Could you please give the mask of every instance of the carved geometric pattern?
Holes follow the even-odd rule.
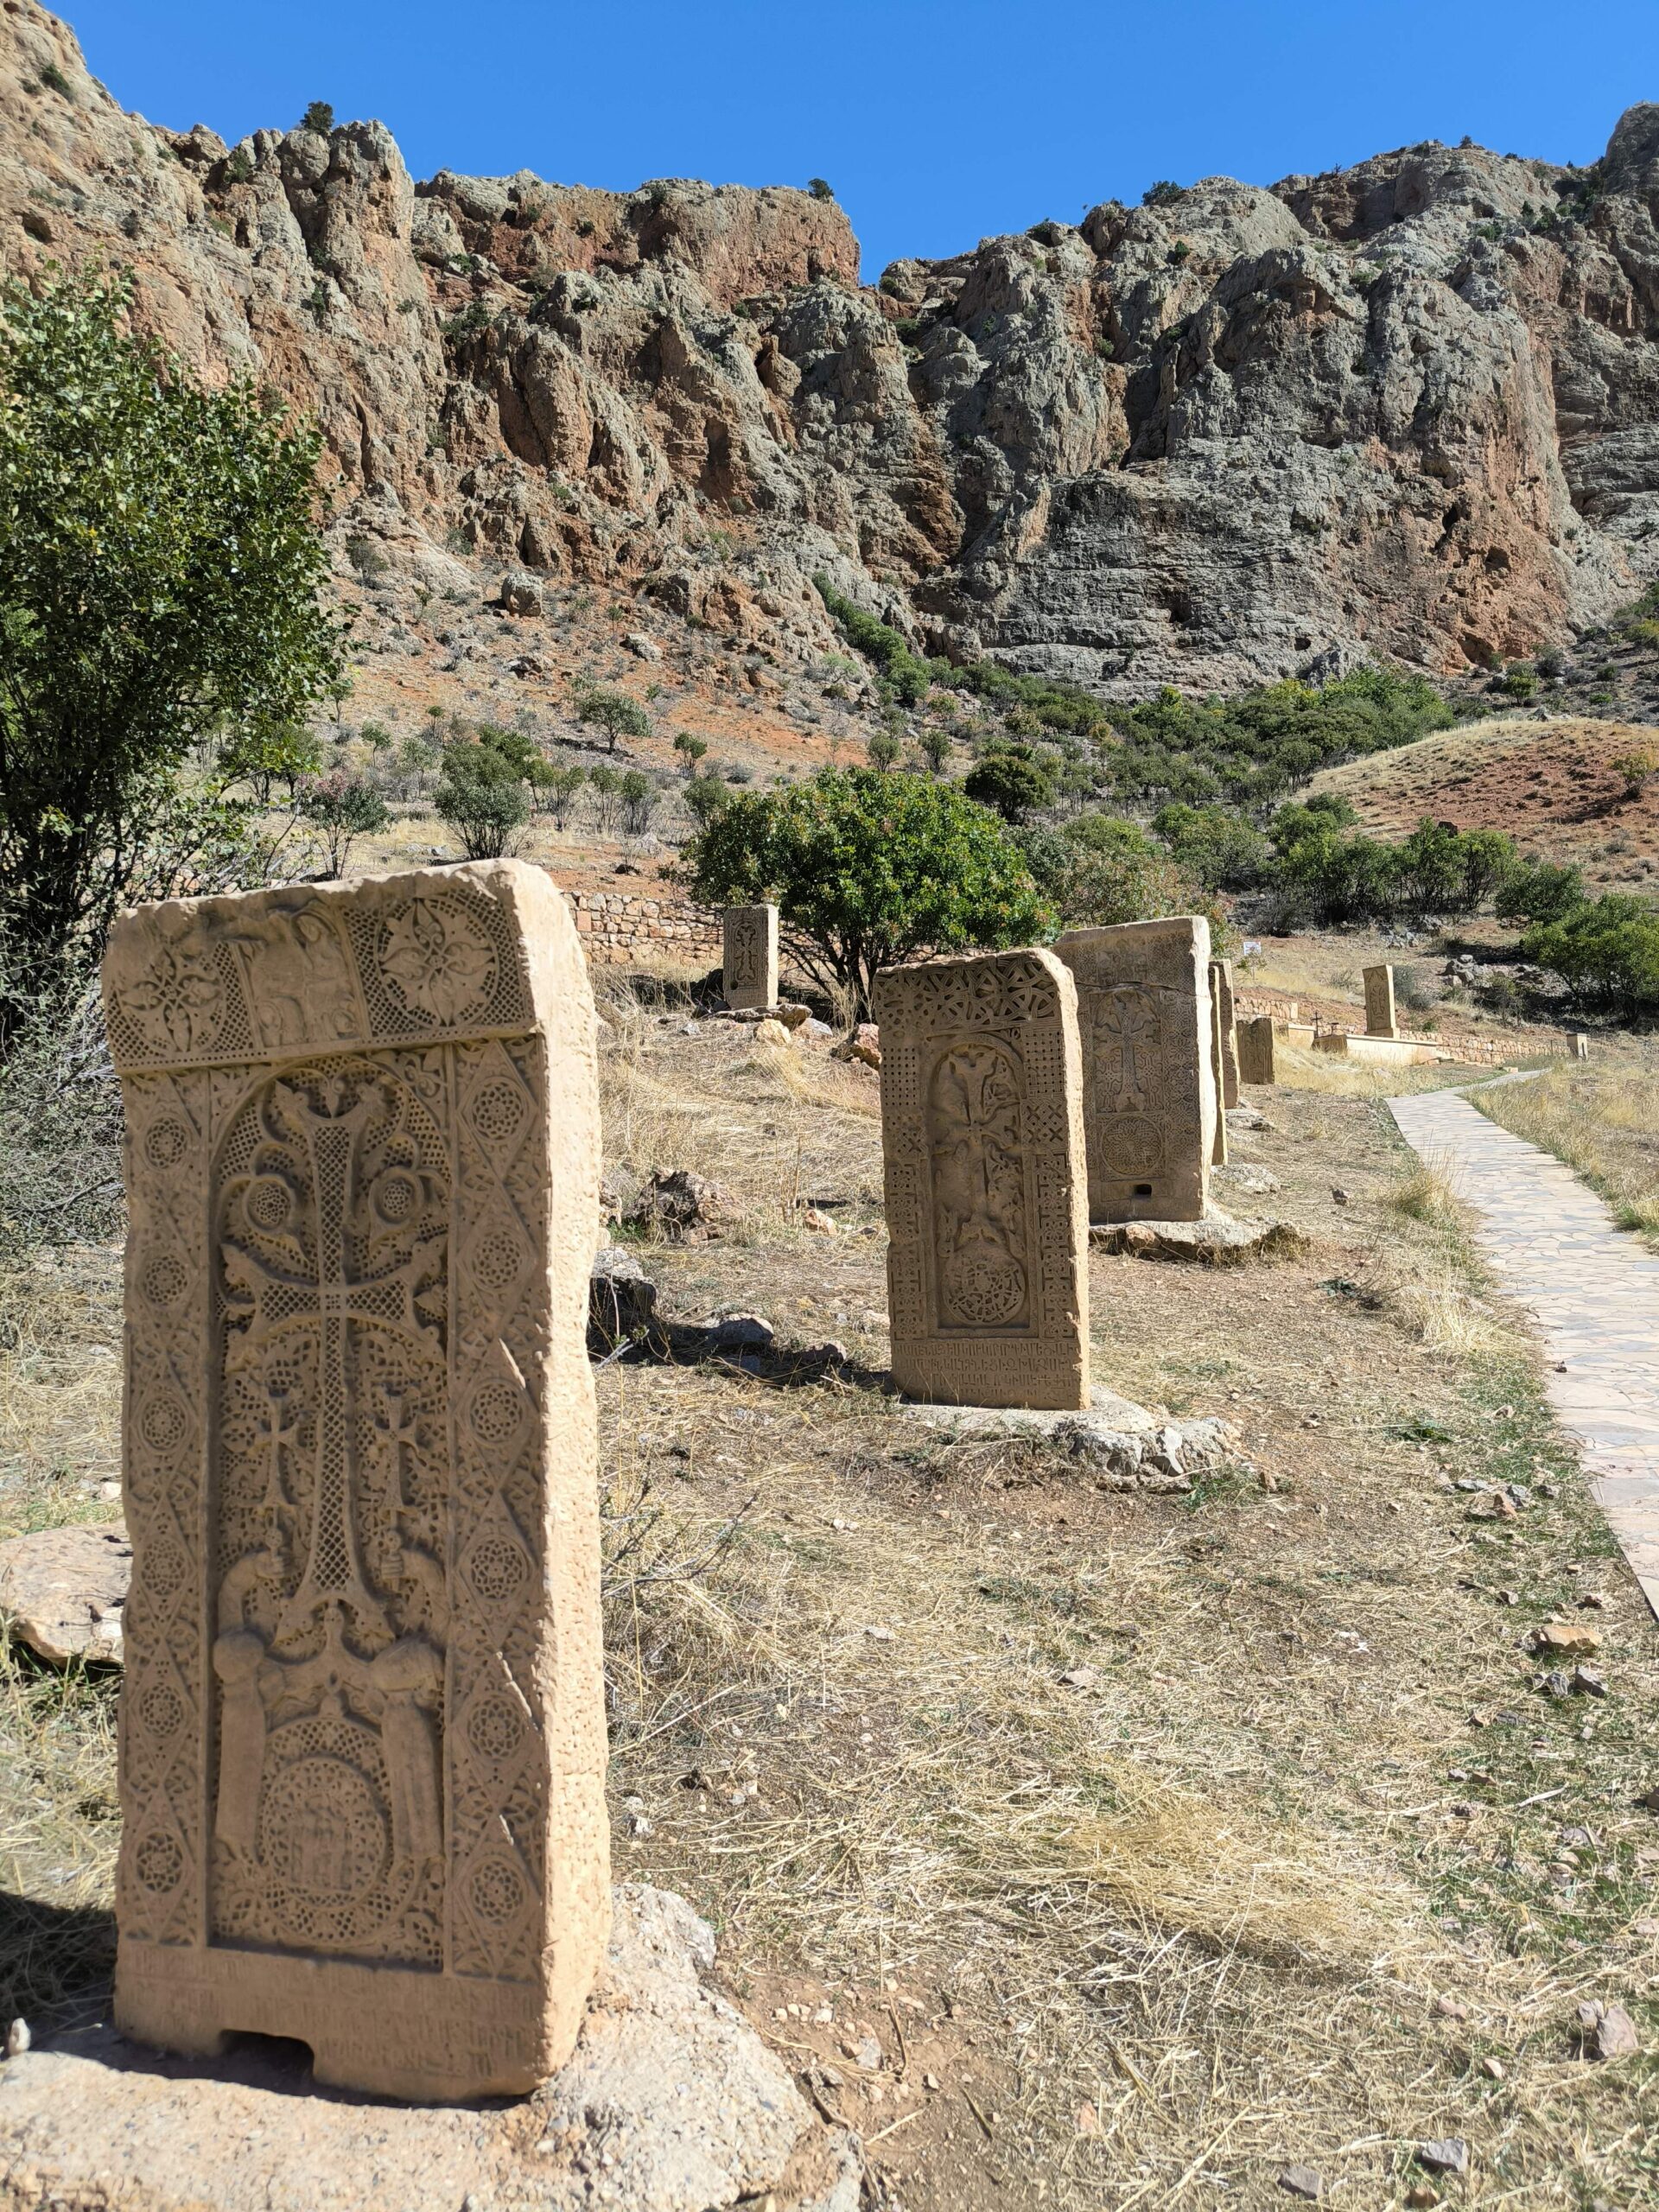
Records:
[[[1021,953],[917,964],[880,977],[885,1192],[889,1235],[889,1296],[895,1373],[905,1388],[971,1402],[1080,1405],[1086,1393],[1080,1106],[1071,993],[1047,954]]]

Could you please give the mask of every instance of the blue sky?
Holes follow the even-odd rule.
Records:
[[[122,103],[174,128],[204,120],[232,141],[256,125],[292,124],[312,98],[330,99],[341,118],[374,115],[391,127],[417,177],[442,168],[497,175],[527,167],[550,180],[626,189],[658,175],[756,184],[829,178],[862,242],[867,279],[899,254],[944,255],[1050,216],[1070,220],[1106,197],[1135,200],[1152,180],[1225,173],[1263,184],[1432,137],[1580,163],[1596,157],[1624,106],[1659,97],[1659,6],[1655,0],[1392,0],[1386,5],[1252,0],[1039,5],[970,0],[530,0],[470,9],[442,0],[84,0],[67,10],[92,67]]]

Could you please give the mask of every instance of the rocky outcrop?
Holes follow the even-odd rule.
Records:
[[[631,194],[444,172],[417,186],[380,124],[257,132],[231,149],[203,125],[177,135],[126,115],[86,71],[70,31],[31,0],[7,0],[0,15],[0,243],[16,270],[99,253],[134,266],[138,319],[203,372],[268,378],[321,420],[341,529],[386,538],[434,575],[467,556],[646,594],[663,609],[788,660],[832,642],[810,576],[817,571],[932,648],[1073,677],[1110,698],[1336,671],[1378,654],[1443,673],[1535,648],[1604,616],[1659,564],[1659,106],[1631,108],[1592,170],[1428,143],[1268,189],[1211,178],[1147,207],[1098,207],[1077,227],[1046,222],[945,262],[902,261],[861,289],[855,242],[838,207],[807,192],[656,181]]]

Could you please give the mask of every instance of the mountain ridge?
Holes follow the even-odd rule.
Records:
[[[1659,105],[1629,109],[1590,170],[1431,143],[1267,188],[1212,178],[1137,209],[1104,202],[1077,226],[1045,222],[942,261],[898,261],[867,288],[845,214],[810,192],[658,180],[626,195],[517,176],[411,178],[384,125],[255,132],[232,149],[204,125],[177,134],[128,115],[86,70],[72,31],[32,0],[7,0],[0,16],[0,260],[16,272],[98,255],[133,267],[137,318],[206,375],[257,372],[319,416],[340,532],[373,537],[437,573],[459,558],[613,590],[787,665],[835,647],[814,574],[934,651],[1078,682],[1108,700],[1332,673],[1381,657],[1450,677],[1598,624],[1659,570]]]

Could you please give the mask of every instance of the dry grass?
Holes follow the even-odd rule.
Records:
[[[1280,1086],[1331,1096],[1372,1101],[1465,1083],[1471,1079],[1469,1068],[1446,1064],[1381,1066],[1334,1053],[1314,1051],[1276,1042],[1274,1067]]]
[[[1464,2133],[1475,2164],[1446,2201],[1494,2212],[1582,2212],[1595,2194],[1634,2205],[1659,2174],[1659,2138],[1645,2063],[1592,2069],[1569,2058],[1563,2028],[1579,1994],[1618,1996],[1642,2020],[1659,1952],[1638,1926],[1656,1675],[1651,1630],[1548,1422],[1531,1368],[1470,1268],[1455,1192],[1416,1172],[1368,1089],[1256,1092],[1272,1125],[1235,1145],[1278,1180],[1273,1206],[1311,1240],[1308,1258],[1224,1277],[1097,1255],[1091,1263],[1096,1376],[1148,1404],[1234,1421],[1235,1459],[1183,1499],[1102,1495],[1052,1448],[952,1446],[866,1387],[620,1361],[599,1374],[607,1508],[607,1645],[618,1873],[677,1887],[716,1922],[729,1984],[790,2063],[836,2070],[825,2097],[861,2131],[908,2212],[1277,2204],[1281,2164],[1304,2158],[1357,2206],[1402,2207],[1418,2139]],[[609,1172],[690,1166],[740,1195],[741,1236],[650,1256],[670,1313],[758,1306],[786,1339],[837,1335],[873,1367],[886,1342],[874,1079],[716,1025],[634,1007],[606,1029],[602,1061]],[[109,1853],[107,1710],[15,1670],[0,1703],[9,1879],[34,1900],[104,1898]],[[1616,1696],[1558,1707],[1532,1697],[1516,1629],[1569,1598],[1579,1563],[1593,1564]],[[1548,1473],[1562,1494],[1509,1529],[1470,1528],[1444,1477],[1530,1479]],[[1551,1871],[1565,1821],[1594,1831],[1580,1872]],[[803,1235],[793,1197],[832,1201],[836,1236]],[[841,2039],[857,2031],[884,2046],[878,2075],[848,2065]],[[32,1937],[31,1989],[79,1953]]]
[[[1596,1062],[1553,1065],[1526,1082],[1477,1088],[1470,1093],[1473,1103],[1500,1125],[1565,1160],[1611,1202],[1620,1225],[1659,1242],[1659,1051],[1649,1042],[1630,1039],[1608,1049],[1598,1039]]]

